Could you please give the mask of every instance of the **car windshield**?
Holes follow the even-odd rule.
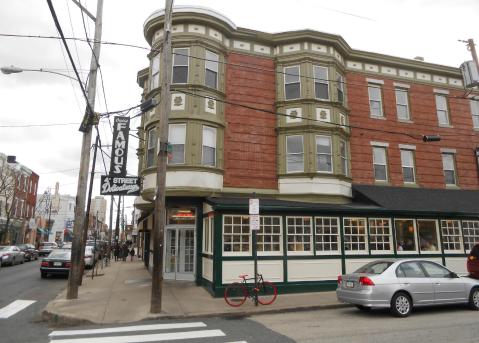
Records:
[[[367,264],[361,267],[355,271],[355,273],[372,274],[377,274],[375,275],[381,274],[393,264],[395,262],[389,261],[376,261]]]
[[[69,260],[71,255],[69,254],[72,254],[68,251],[56,251],[49,254],[48,258],[53,259],[60,259]]]
[[[5,251],[9,250],[9,247],[7,246],[0,246],[0,251],[3,251],[1,250]]]
[[[24,249],[28,248],[27,245],[23,244],[21,244],[16,246],[20,249]]]

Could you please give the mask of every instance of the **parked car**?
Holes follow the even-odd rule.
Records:
[[[479,280],[466,277],[461,277],[441,265],[430,261],[418,260],[379,260],[367,264],[350,274],[338,276],[338,287],[336,291],[338,300],[342,302],[352,304],[361,310],[367,311],[373,308],[389,308],[394,316],[405,317],[409,315],[414,307],[433,305],[454,304],[468,304],[471,309],[479,311]]]
[[[40,267],[41,278],[46,278],[50,274],[60,275],[64,275],[68,276],[70,270],[71,264],[71,250],[67,249],[55,249],[46,257],[42,259]]]
[[[479,243],[473,246],[467,259],[467,270],[469,274],[471,277],[479,279]]]
[[[23,264],[25,260],[25,253],[22,251],[16,246],[0,246],[0,264],[3,265],[8,265]]]
[[[72,243],[70,242],[64,242],[62,246],[61,245],[61,249],[72,249]]]
[[[90,246],[88,244],[85,248],[84,260],[85,262],[85,268],[93,268],[95,262],[97,258],[97,255],[94,246]]]
[[[54,249],[58,248],[58,247],[57,243],[53,242],[44,242],[40,245],[39,252],[39,256],[46,256]]]
[[[38,256],[38,252],[32,244],[20,244],[16,246],[25,253],[25,261],[37,260],[39,255]]]

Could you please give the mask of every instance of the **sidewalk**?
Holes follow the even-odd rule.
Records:
[[[91,271],[84,277],[83,284],[79,289],[78,299],[72,300],[66,300],[66,290],[60,293],[53,301],[49,302],[43,313],[43,317],[52,324],[62,325],[129,323],[145,319],[178,318],[187,318],[205,316],[223,316],[227,315],[242,316],[256,314],[342,307],[346,305],[337,302],[335,292],[326,292],[291,294],[280,294],[272,305],[255,307],[252,301],[248,300],[239,308],[233,308],[227,305],[223,298],[213,298],[204,288],[196,286],[193,282],[169,281],[164,281],[161,314],[149,314],[151,286],[151,278],[142,261],[126,262],[113,262],[109,266],[97,272],[102,276],[96,276],[91,280]]]

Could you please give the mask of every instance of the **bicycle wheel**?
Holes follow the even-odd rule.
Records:
[[[242,305],[245,301],[248,293],[246,288],[243,284],[235,282],[227,286],[224,293],[224,297],[227,304],[233,307],[238,307]]]
[[[275,300],[277,296],[277,290],[276,286],[272,283],[268,281],[264,281],[264,282],[258,285],[258,302],[263,305],[267,305],[272,304]]]

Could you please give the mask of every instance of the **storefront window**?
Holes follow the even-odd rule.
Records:
[[[339,240],[340,242],[339,233],[339,222],[338,218],[332,217],[315,217],[315,229],[316,239],[315,246],[317,254],[322,254],[339,253]]]
[[[224,215],[223,232],[223,253],[226,255],[233,255],[237,254],[242,255],[250,255],[250,236],[249,219],[249,215]]]
[[[413,252],[417,251],[416,240],[416,236],[415,223],[413,219],[401,219],[399,220],[395,220],[396,237],[397,249],[398,252]]]
[[[419,240],[420,252],[439,252],[439,245],[438,232],[437,228],[436,221],[432,220],[417,220]]]
[[[343,228],[344,232],[344,248],[346,253],[353,254],[362,254],[367,253],[367,249],[366,245],[367,239],[366,222],[366,218],[344,218]]]
[[[372,253],[386,253],[391,252],[392,248],[391,239],[391,226],[390,219],[375,218],[369,219],[370,247]]]
[[[172,225],[194,225],[195,223],[195,209],[191,209],[185,208],[187,209],[169,209],[168,211],[167,224]]]
[[[288,253],[307,254],[312,254],[312,224],[311,217],[287,217],[287,243]]]
[[[270,254],[281,253],[282,249],[281,250],[282,242],[281,217],[277,216],[260,216],[260,229],[257,233],[257,250],[259,254],[264,255]]]
[[[466,221],[462,221],[463,232],[464,236],[464,247],[466,250],[466,252],[469,252],[476,243],[479,243],[479,221],[473,220],[464,220]]]
[[[462,241],[460,221],[458,220],[441,220],[441,226],[443,245],[444,250],[450,252],[463,252],[462,245]]]

